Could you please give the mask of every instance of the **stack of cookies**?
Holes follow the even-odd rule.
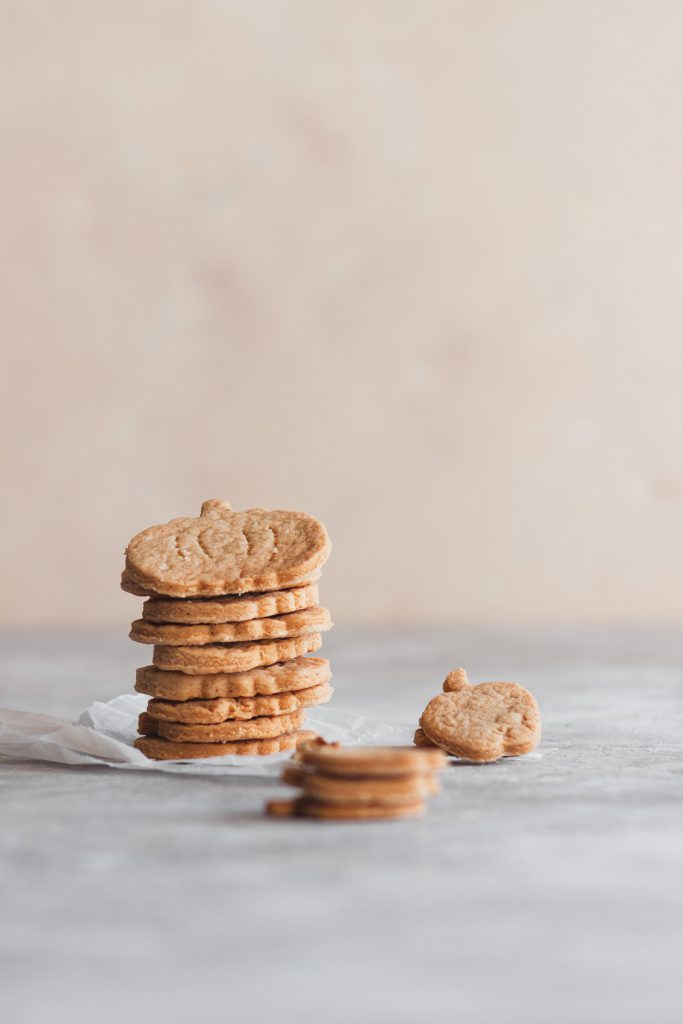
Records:
[[[140,718],[136,746],[151,759],[184,759],[228,755],[265,755],[291,749],[314,734],[303,729],[306,708],[331,699],[329,662],[321,658],[307,656],[321,647],[321,633],[332,627],[329,612],[318,605],[318,578],[332,546],[322,523],[303,513],[257,509],[234,513],[227,501],[205,501],[199,517],[179,519],[143,531],[129,543],[121,586],[127,592],[146,597],[141,618],[133,622],[130,636],[134,641],[154,645],[153,664],[137,669],[135,689],[152,697]]]
[[[449,673],[443,683],[443,692],[432,699],[425,708],[414,736],[415,745],[421,749],[440,748],[450,754],[475,763],[493,762],[504,756],[516,756],[528,753],[535,749],[541,737],[540,713],[536,700],[528,690],[514,682],[486,682],[472,686],[464,669],[458,667]]]
[[[413,817],[423,813],[426,798],[440,791],[437,774],[447,761],[444,753],[436,748],[418,750],[408,747],[347,747],[317,739],[300,743],[293,760],[284,768],[282,781],[300,789],[301,795],[295,799],[270,801],[266,806],[266,813],[281,817],[298,816],[334,820],[374,820]]]

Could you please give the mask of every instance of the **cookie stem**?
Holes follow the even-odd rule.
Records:
[[[443,684],[443,692],[457,692],[469,688],[471,685],[468,679],[465,669],[461,668],[457,668],[448,673]]]

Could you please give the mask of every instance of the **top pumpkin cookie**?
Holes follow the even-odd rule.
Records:
[[[316,519],[303,513],[278,510],[251,509],[240,512],[232,511],[227,501],[211,500],[203,503],[199,517],[175,519],[165,524],[151,527],[136,535],[128,545],[123,580],[145,591],[175,597],[212,596],[281,589],[307,576],[321,566],[329,555],[331,544],[324,526]]]

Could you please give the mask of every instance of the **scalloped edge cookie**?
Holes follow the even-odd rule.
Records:
[[[181,761],[229,756],[267,756],[284,752],[295,748],[298,743],[309,741],[317,735],[311,730],[299,730],[294,732],[267,739],[246,740],[220,743],[190,743],[170,741],[159,737],[150,737],[140,736],[134,742],[134,746],[149,758],[157,760],[176,760]]]
[[[288,785],[299,787],[307,798],[328,803],[353,805],[357,804],[396,805],[411,803],[440,792],[439,782],[433,773],[414,773],[388,777],[336,777],[309,769],[300,764],[292,763],[285,766],[281,780]]]
[[[238,643],[268,639],[278,639],[328,631],[332,626],[329,609],[316,606],[286,614],[232,623],[190,624],[158,623],[140,619],[133,621],[129,637],[136,642],[166,646],[204,646],[217,643]]]
[[[148,702],[147,714],[154,718],[181,724],[209,725],[231,720],[246,720],[254,718],[275,716],[326,703],[331,699],[334,690],[328,683],[299,690],[265,696],[190,700],[177,702],[154,698]]]
[[[418,749],[408,746],[389,746],[383,747],[361,746],[342,746],[337,743],[327,743],[323,740],[316,740],[311,743],[301,745],[297,750],[296,759],[328,775],[349,777],[364,776],[394,776],[430,773],[446,764],[446,757],[443,751],[437,748],[431,749]]]
[[[275,640],[264,640],[248,643],[218,644],[195,647],[191,646],[155,646],[153,650],[153,663],[155,667],[193,674],[242,672],[254,668],[292,659],[317,650],[322,646],[322,639],[319,633],[309,633],[301,636]]]
[[[179,702],[197,699],[207,700],[221,698],[245,698],[300,690],[328,683],[332,676],[329,661],[323,658],[299,656],[291,660],[231,673],[213,673],[190,675],[184,672],[160,669],[152,665],[138,668],[136,672],[135,690],[150,696]]]
[[[181,518],[147,528],[133,537],[127,548],[124,574],[126,586],[174,597],[214,596],[283,589],[304,578],[322,566],[329,555],[332,545],[321,521],[305,513],[283,510],[250,509],[240,512],[233,511],[227,501],[212,499],[203,502],[199,517]]]
[[[190,598],[180,599],[156,597],[143,602],[142,619],[157,623],[192,624],[236,623],[299,611],[318,605],[319,591],[315,582],[299,586],[258,594],[222,596],[211,598]]]
[[[296,816],[335,821],[356,821],[393,820],[417,817],[424,813],[425,805],[422,799],[399,805],[379,804],[334,804],[315,801],[305,797],[300,797],[292,800],[274,800],[267,803],[265,809],[266,814],[276,817],[289,817]]]
[[[305,719],[305,710],[301,709],[293,712],[274,716],[259,717],[246,720],[230,720],[212,724],[192,724],[172,722],[151,716],[146,711],[139,715],[138,732],[148,736],[157,736],[171,741],[207,743],[220,742],[230,742],[239,740],[271,738],[300,729]]]

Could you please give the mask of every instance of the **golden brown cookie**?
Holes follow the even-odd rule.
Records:
[[[321,567],[329,555],[331,545],[325,528],[317,519],[303,513],[279,510],[250,509],[242,512],[234,512],[227,501],[214,500],[204,501],[199,518],[182,518],[149,528],[136,535],[129,544],[126,553],[125,584],[144,590],[175,597],[213,596],[284,589]]]
[[[541,731],[539,709],[531,693],[516,683],[504,682],[488,682],[473,686],[459,677],[457,688],[448,690],[430,701],[420,719],[420,726],[428,738],[438,746],[456,756],[479,763],[494,761],[505,755],[517,755],[531,752],[539,742]]]
[[[296,814],[306,817],[329,820],[384,820],[408,818],[419,816],[424,812],[425,806],[423,800],[415,799],[410,802],[401,804],[365,804],[355,803],[351,804],[329,803],[311,799],[307,797],[301,797],[296,800]]]
[[[322,646],[320,633],[311,633],[300,636],[274,640],[264,640],[245,643],[217,644],[202,646],[154,646],[153,663],[157,668],[182,672],[192,675],[201,674],[243,672],[256,667],[271,665],[277,662],[286,661],[317,650]]]
[[[328,683],[331,678],[330,664],[326,659],[314,657],[296,657],[291,660],[249,670],[230,673],[216,673],[189,675],[183,672],[163,670],[150,665],[137,669],[135,687],[138,692],[176,702],[200,699],[208,700],[216,698],[241,698],[274,694],[305,689]]]
[[[181,742],[195,742],[202,743],[229,742],[238,740],[270,738],[297,730],[302,726],[305,718],[305,710],[300,710],[276,716],[254,718],[247,720],[231,720],[209,725],[197,725],[172,722],[153,717],[144,711],[139,717],[138,731],[144,735],[159,736],[166,739]]]
[[[219,757],[228,755],[247,756],[265,756],[280,753],[295,748],[299,742],[308,741],[316,735],[310,730],[300,730],[268,739],[258,739],[216,743],[191,743],[171,741],[160,737],[139,736],[133,745],[151,759],[162,760],[186,760]]]
[[[268,593],[224,596],[209,598],[191,598],[179,599],[155,597],[144,602],[142,615],[143,619],[153,622],[186,624],[236,623],[299,611],[318,605],[318,585],[311,583]]]
[[[415,730],[414,739],[414,743],[416,747],[425,748],[433,748],[436,746],[426,735],[422,727]]]
[[[282,782],[301,788],[305,796],[318,801],[336,804],[359,804],[396,805],[412,803],[439,792],[439,784],[433,774],[413,774],[390,777],[366,778],[362,777],[348,778],[330,776],[295,763],[286,765],[282,775]]]
[[[424,813],[424,802],[416,800],[400,805],[347,804],[349,805],[325,803],[301,797],[289,800],[271,800],[265,804],[265,814],[277,817],[305,817],[332,820],[388,820],[414,817]]]
[[[265,813],[271,816],[280,817],[291,817],[296,815],[297,811],[297,801],[294,799],[281,799],[268,801],[265,806]]]
[[[355,746],[344,747],[339,744],[317,740],[311,743],[303,744],[297,749],[296,759],[328,775],[349,777],[364,776],[399,776],[413,773],[418,774],[431,773],[440,768],[446,763],[446,757],[441,749],[418,749],[406,746],[385,747]]]
[[[148,703],[147,712],[152,717],[185,724],[213,724],[229,720],[246,720],[258,717],[280,715],[329,702],[334,690],[328,683],[299,690],[266,696],[189,700],[177,702],[154,698]]]
[[[124,568],[121,577],[121,581],[120,585],[122,590],[135,596],[148,597],[153,596],[154,592],[136,582],[129,572]]]
[[[130,594],[147,598],[164,599],[164,595],[148,587],[141,586],[134,578],[125,567],[121,575],[121,589]],[[307,585],[318,581],[323,573],[320,568],[298,580],[292,582],[287,586],[290,588]],[[223,596],[236,597],[244,596],[248,597],[259,596],[264,593],[277,593],[278,591],[258,592],[239,595],[215,595],[219,597]],[[173,598],[169,597],[168,600],[196,600],[192,598]]]
[[[140,619],[134,621],[129,635],[132,640],[143,643],[171,646],[202,646],[215,643],[232,643],[300,636],[329,630],[332,624],[328,610],[318,606],[286,614],[234,623],[184,624],[169,624],[152,622]]]

